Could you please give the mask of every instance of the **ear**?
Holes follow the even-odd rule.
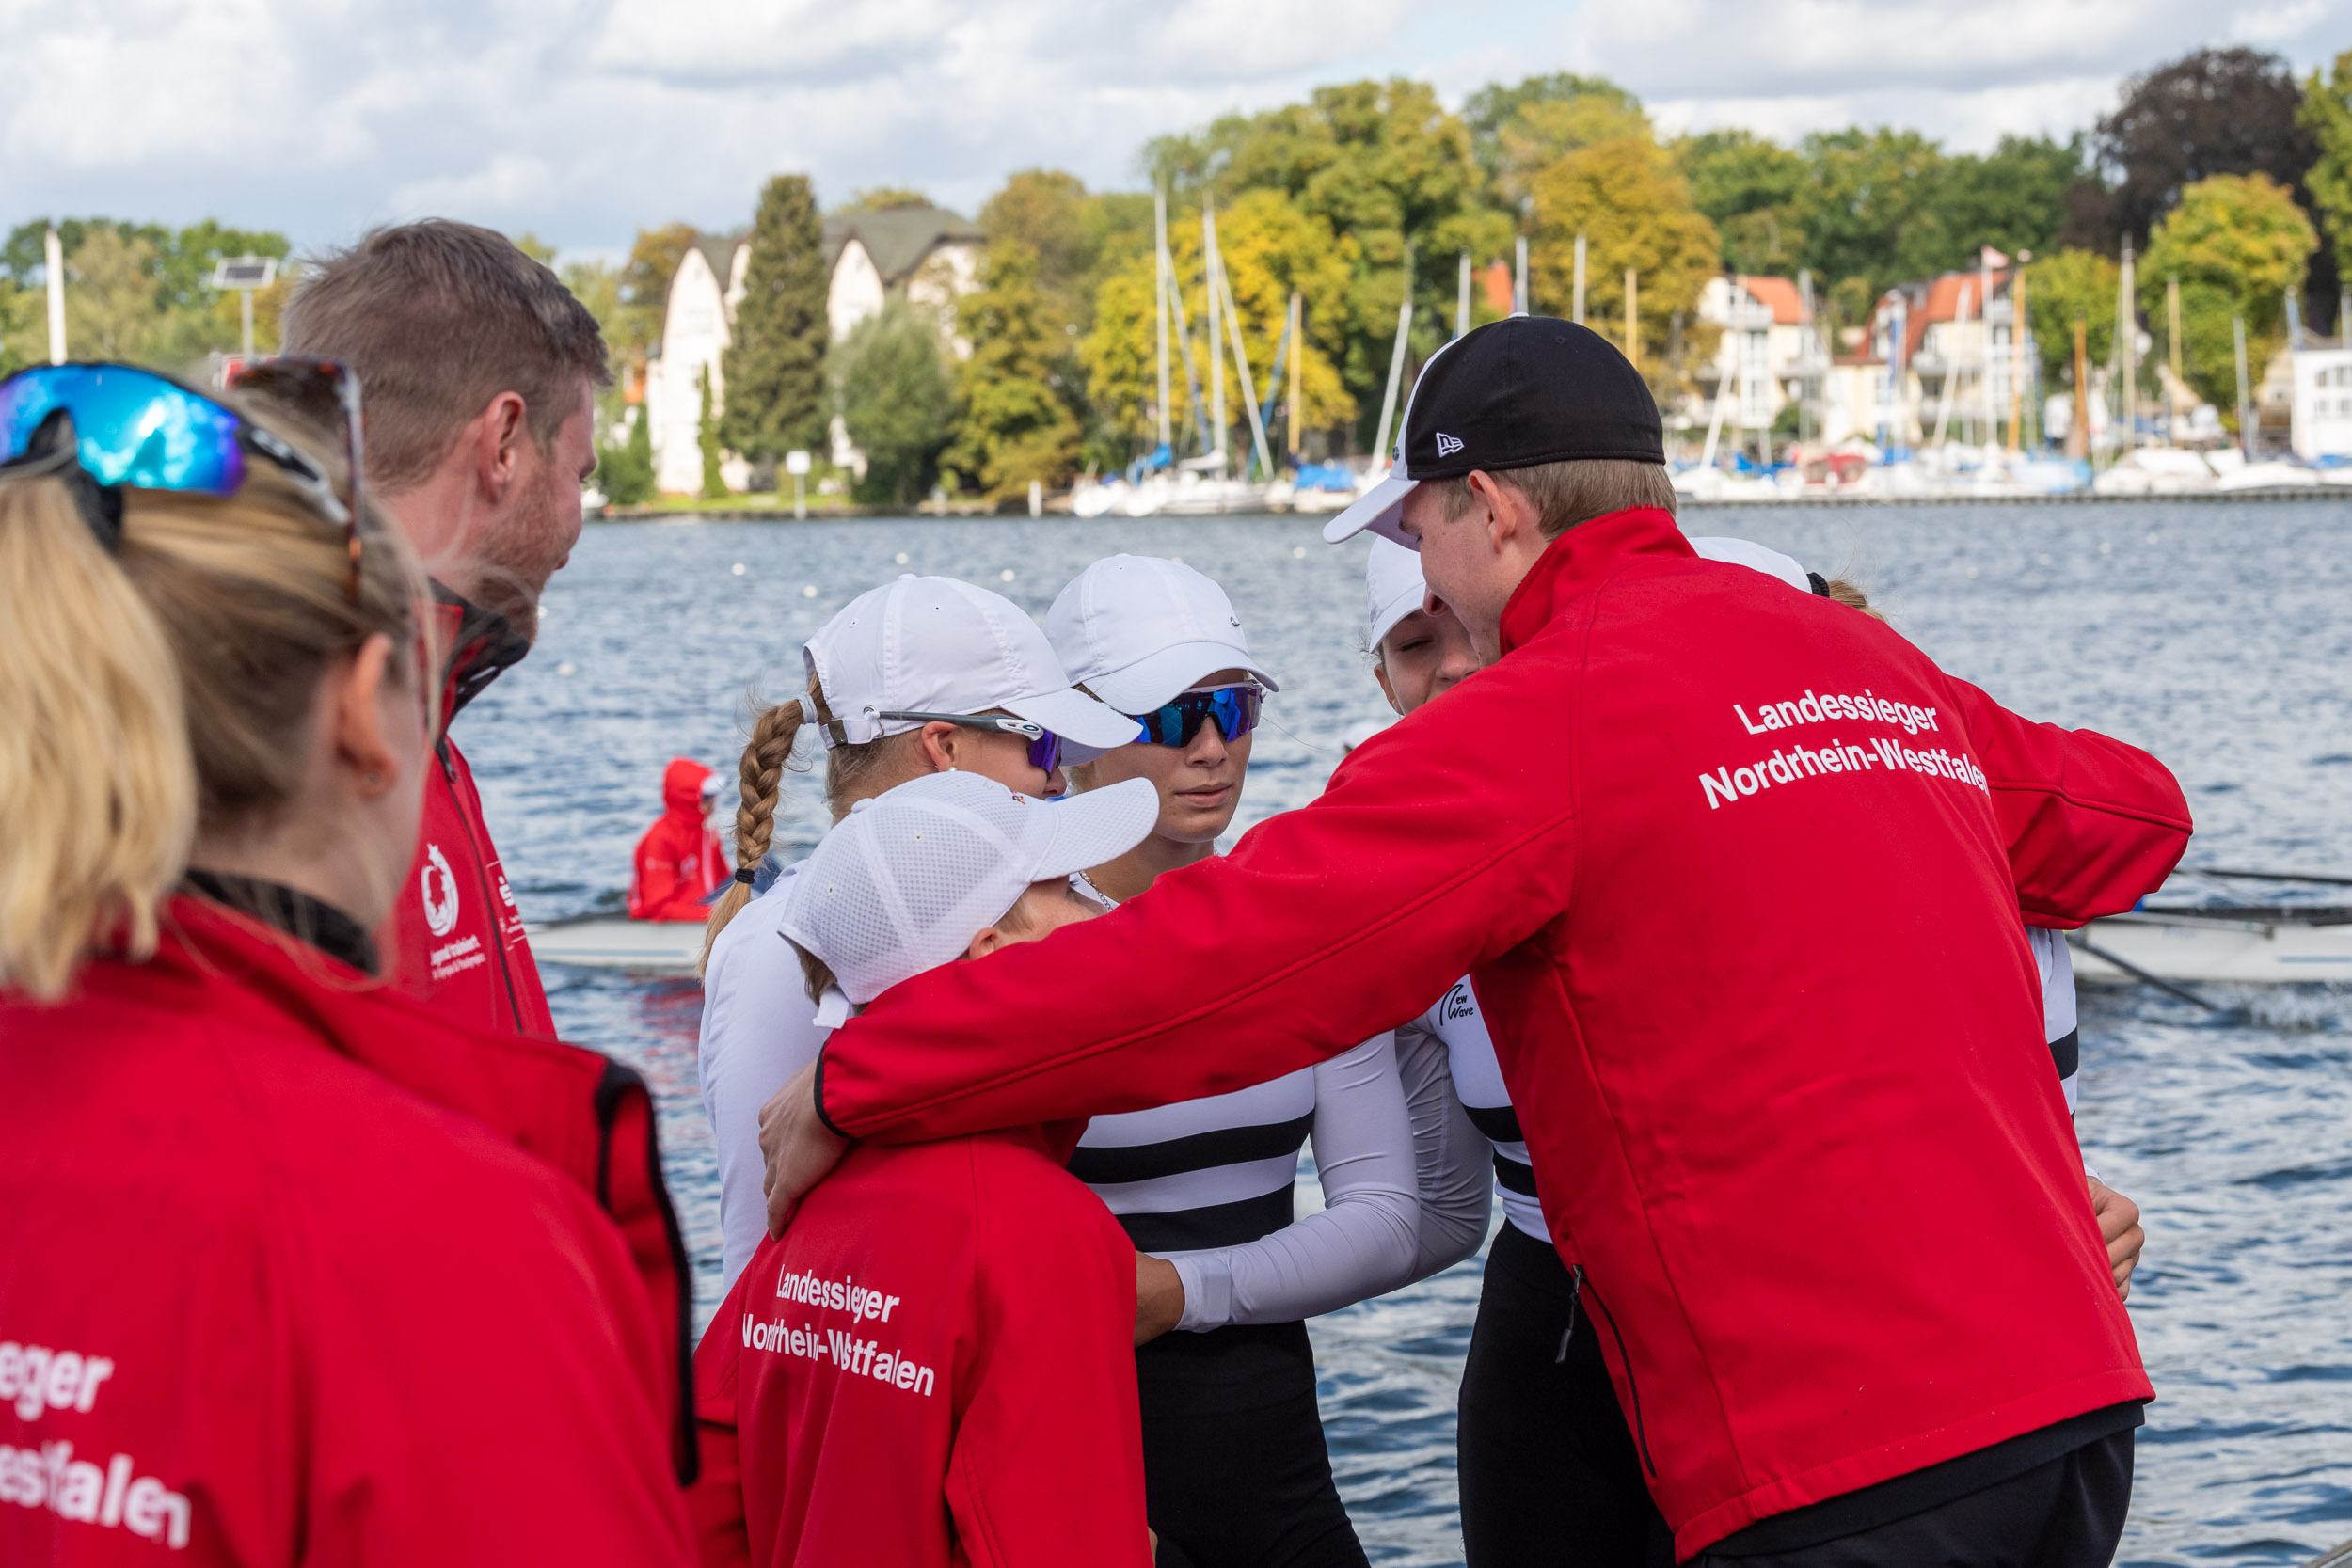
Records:
[[[335,760],[356,781],[353,787],[362,800],[376,800],[393,788],[399,777],[399,760],[385,732],[381,700],[392,652],[390,640],[380,633],[370,636],[343,666],[330,675],[330,719]]]
[[[931,721],[924,724],[917,733],[917,747],[923,758],[927,770],[933,772],[952,770],[957,767],[957,752],[961,738],[958,726],[939,721]]]
[[[968,945],[964,958],[974,959],[983,958],[1009,944],[1009,939],[1003,935],[995,926],[990,926],[976,933]]]
[[[1394,692],[1388,671],[1383,663],[1375,665],[1374,673],[1387,701],[1393,711],[1402,717],[1405,712]]]
[[[529,437],[525,399],[511,390],[495,396],[474,421],[474,451],[477,481],[482,490],[494,501],[503,501],[520,477],[523,444]]]

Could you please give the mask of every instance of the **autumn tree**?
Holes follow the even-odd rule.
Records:
[[[1247,191],[1216,217],[1219,251],[1263,401],[1294,289],[1301,295],[1305,341],[1300,360],[1302,429],[1327,429],[1352,421],[1356,405],[1338,371],[1349,340],[1348,294],[1355,259],[1355,243],[1274,189]],[[1145,253],[1104,279],[1095,305],[1093,328],[1083,341],[1082,356],[1094,402],[1131,448],[1150,443],[1156,427],[1150,411],[1158,398],[1153,262]],[[1212,352],[1225,353],[1229,386],[1239,389],[1229,345],[1207,343],[1204,251],[1198,223],[1171,227],[1170,250],[1175,284],[1189,303],[1193,363],[1205,380]],[[1181,352],[1170,342],[1171,423],[1179,433],[1186,427],[1189,404]],[[1247,415],[1237,395],[1228,405],[1236,429],[1228,436],[1247,446]],[[1288,372],[1276,396],[1288,399]]]
[[[2182,343],[2186,379],[2201,395],[2219,408],[2234,408],[2233,318],[2245,321],[2249,365],[2256,377],[2284,341],[2284,300],[2301,288],[2318,237],[2289,190],[2263,174],[2213,176],[2183,189],[2177,205],[2156,224],[2138,271],[2142,309],[2161,320],[2168,278],[2178,277],[2182,298]]]
[[[1050,487],[1066,483],[1075,467],[1080,439],[1079,424],[1057,374],[1066,335],[1050,320],[1037,283],[1038,256],[1025,242],[1010,239],[990,246],[981,267],[978,289],[958,303],[959,328],[974,348],[959,377],[964,415],[955,439],[941,461],[960,471],[984,495],[998,499],[1022,495],[1033,481]]]
[[[905,505],[918,499],[930,485],[938,456],[954,432],[955,390],[947,358],[931,313],[895,298],[852,328],[832,357],[837,403],[848,436],[867,459],[861,499]]]
[[[695,243],[696,231],[691,224],[677,222],[638,231],[615,282],[620,305],[607,331],[608,347],[619,363],[642,368],[660,341],[670,286],[689,248]]]
[[[2045,388],[2071,385],[2074,352],[2073,326],[2079,320],[2087,325],[2087,357],[2090,364],[2105,364],[2111,354],[2121,267],[2113,259],[2088,249],[2073,247],[2038,258],[2026,268],[2028,319]]]
[[[1461,117],[1471,133],[1474,153],[1493,182],[1494,198],[1515,212],[1531,192],[1534,176],[1565,154],[1621,136],[1649,137],[1653,132],[1637,97],[1605,78],[1563,72],[1528,78],[1512,87],[1494,85],[1470,95]]]
[[[723,406],[718,429],[723,444],[754,462],[773,462],[789,451],[818,449],[824,439],[828,407],[824,360],[831,335],[827,311],[828,279],[818,205],[806,176],[782,175],[768,182],[752,231],[742,298],[737,309],[731,342],[723,355]]]
[[[1663,368],[1675,313],[1692,310],[1704,283],[1718,270],[1719,238],[1712,225],[1692,203],[1688,183],[1666,152],[1645,137],[1624,136],[1569,153],[1536,175],[1534,183],[1535,231],[1531,252],[1531,284],[1546,308],[1565,311],[1573,293],[1573,246],[1579,232],[1587,237],[1586,321],[1612,341],[1621,340],[1627,270],[1637,275],[1637,327],[1643,365],[1652,372]]]

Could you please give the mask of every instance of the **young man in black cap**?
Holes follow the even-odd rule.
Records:
[[[848,1136],[909,1140],[1223,1092],[1336,1053],[1471,973],[1533,1160],[1544,1214],[1614,1383],[1677,1557],[1763,1564],[2081,1564],[2111,1554],[2128,1501],[2132,1431],[2151,1392],[2115,1287],[2042,1031],[2038,976],[2017,921],[2062,927],[2126,908],[2163,880],[2187,842],[2186,803],[2160,764],[2109,738],[2026,722],[1941,670],[1882,624],[1741,567],[1697,559],[1666,509],[1660,420],[1637,372],[1597,335],[1557,320],[1518,318],[1476,330],[1431,360],[1412,399],[1396,471],[1329,531],[1375,527],[1421,550],[1431,591],[1464,620],[1488,666],[1355,751],[1321,797],[1082,930],[902,986],[834,1037],[817,1069],[771,1104],[772,1208],[781,1214]],[[1942,1225],[1931,1246],[1894,1211],[1911,1194],[1933,1194]]]

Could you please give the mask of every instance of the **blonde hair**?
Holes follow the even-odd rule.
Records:
[[[1842,577],[1825,578],[1826,596],[1840,604],[1858,610],[1883,623],[1887,618],[1883,612],[1873,608],[1865,590],[1857,584]]]
[[[808,722],[828,723],[833,715],[814,676],[805,698],[762,706],[755,696],[753,730],[739,765],[739,800],[735,834],[738,870],[755,873],[769,854],[782,784],[802,727]],[[834,821],[843,818],[854,801],[879,792],[878,782],[895,772],[914,735],[909,732],[861,744],[836,744],[827,752],[825,797]],[[731,882],[712,909],[697,974],[706,972],[717,937],[754,896],[752,886],[739,877]],[[814,960],[803,953],[803,967]]]
[[[54,473],[0,476],[0,791],[11,816],[0,842],[0,986],[48,1003],[61,997],[93,947],[146,958],[156,945],[159,908],[183,875],[196,836],[262,831],[297,787],[311,691],[326,665],[381,632],[404,651],[416,634],[419,578],[396,535],[370,519],[355,604],[346,540],[274,466],[254,462],[235,498],[125,489],[120,544],[111,554],[93,532],[65,478]],[[341,483],[341,465],[314,451],[310,455]],[[405,682],[413,667],[399,656],[389,673]],[[223,397],[251,420],[253,404]]]
[[[1675,512],[1677,499],[1668,470],[1660,464],[1626,459],[1578,459],[1487,472],[1488,477],[1519,492],[1536,508],[1539,529],[1546,538],[1555,538],[1571,527],[1611,514],[1643,506]],[[1437,488],[1443,516],[1449,521],[1456,520],[1471,502],[1468,476],[1426,482]]]

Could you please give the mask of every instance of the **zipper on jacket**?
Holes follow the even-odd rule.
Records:
[[[1645,1465],[1653,1479],[1660,1474],[1648,1444],[1633,1367],[1626,1351],[1622,1335],[1597,1290],[1591,1290],[1595,1308],[1600,1322],[1606,1324],[1618,1348],[1620,1362],[1624,1367],[1635,1434],[1640,1447]],[[1582,1282],[1579,1269],[1580,1283],[1589,1289],[1588,1283]]]
[[[1579,1263],[1572,1269],[1572,1287],[1567,1323],[1561,1338],[1554,1365],[1564,1364],[1577,1323],[1584,1273]]]
[[[467,811],[465,802],[457,795],[457,772],[445,737],[436,745],[456,813],[471,851],[469,858],[476,874],[479,892],[487,918],[487,932],[497,955],[510,1013],[516,1033],[529,1035],[531,1031],[521,1017],[519,997],[508,958],[498,901],[486,873],[482,846],[475,838],[476,811]]]

